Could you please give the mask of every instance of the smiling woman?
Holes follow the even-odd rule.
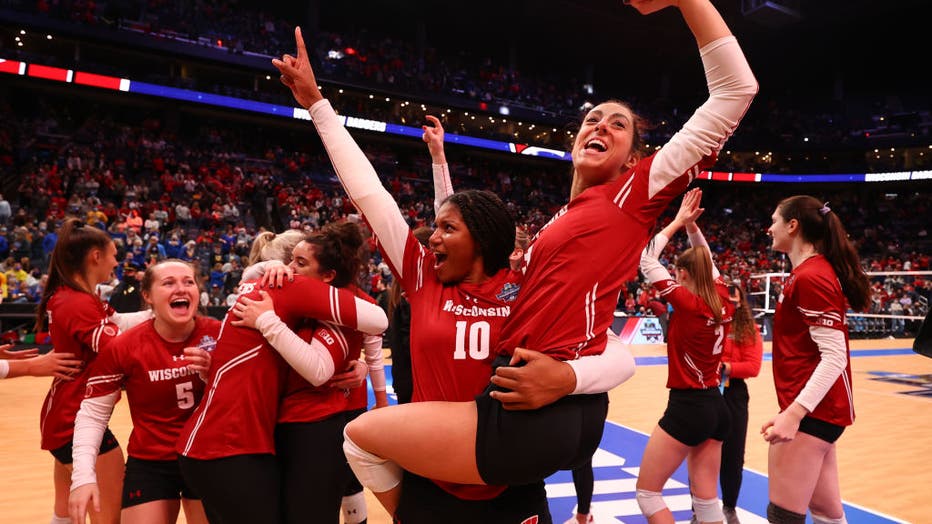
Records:
[[[210,353],[196,346],[207,346],[219,337],[220,321],[196,315],[199,291],[193,266],[180,260],[166,260],[148,268],[141,282],[143,300],[152,308],[154,318],[120,335],[104,348],[90,367],[86,396],[76,417],[73,454],[74,465],[69,510],[72,518],[83,522],[90,505],[100,507],[100,496],[94,465],[102,438],[122,387],[126,390],[133,422],[123,487],[121,522],[174,522],[183,503],[187,522],[194,524],[208,522],[199,498],[182,479],[174,447],[183,424],[189,418],[204,392],[204,377],[210,366]]]

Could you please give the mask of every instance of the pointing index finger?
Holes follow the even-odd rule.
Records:
[[[295,37],[297,49],[298,59],[307,59],[307,53],[305,43],[302,34],[300,26],[295,27]]]

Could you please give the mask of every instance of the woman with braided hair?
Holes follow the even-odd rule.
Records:
[[[773,373],[780,412],[762,426],[761,433],[770,444],[768,464],[769,490],[768,520],[781,523],[805,523],[808,508],[815,524],[838,524],[846,522],[840,493],[835,442],[854,420],[847,314],[848,307],[860,312],[870,304],[870,283],[860,264],[858,255],[839,218],[828,205],[810,196],[792,196],[781,201],[772,215],[772,223],[768,230],[775,251],[786,253],[794,267],[784,285],[775,310],[773,329]]]

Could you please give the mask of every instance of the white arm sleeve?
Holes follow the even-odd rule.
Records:
[[[114,312],[109,318],[109,320],[118,326],[121,332],[124,332],[133,327],[152,318],[153,312],[149,309],[128,313],[122,313]]]
[[[693,233],[688,233],[688,236],[690,245],[694,247],[699,246],[703,246],[709,250],[710,260],[712,267],[712,275],[714,280],[720,277],[720,273],[714,263],[714,260],[711,256],[711,250],[701,230],[698,230]]]
[[[355,300],[357,316],[357,321],[356,330],[365,334],[381,336],[385,332],[388,327],[388,320],[386,312],[377,304],[372,303],[356,296]]]
[[[434,187],[434,209],[435,217],[439,212],[440,206],[444,200],[453,194],[453,190],[449,167],[447,163],[441,164],[432,164],[432,168]]]
[[[72,453],[73,465],[71,490],[80,486],[97,482],[95,466],[101,442],[114,407],[119,397],[119,392],[114,392],[104,396],[84,399],[76,416],[73,437],[73,449]]]
[[[310,115],[340,181],[356,208],[363,214],[395,269],[400,274],[403,270],[402,262],[409,231],[409,228],[391,194],[386,190],[370,162],[343,125],[340,117],[335,113],[328,100],[322,99],[309,108]]]
[[[7,377],[9,373],[9,363],[4,359],[0,359],[0,379],[3,379]]]
[[[656,282],[673,278],[667,270],[659,261],[659,256],[669,241],[668,237],[662,233],[658,233],[650,243],[646,246],[641,255],[640,262],[640,270],[644,275],[648,282],[652,284]]]
[[[255,280],[261,279],[271,265],[279,264],[284,266],[283,262],[276,260],[270,260],[256,263],[244,269],[240,281]]]
[[[259,316],[256,321],[256,327],[266,339],[281,355],[286,362],[306,380],[315,386],[320,386],[330,379],[334,373],[334,362],[327,348],[315,338],[309,343],[302,339],[283,322],[279,318],[274,311],[266,311]]]
[[[847,367],[847,354],[843,331],[820,326],[809,326],[809,333],[818,346],[821,356],[821,360],[795,401],[811,412],[815,409]]]
[[[607,392],[631,378],[635,372],[635,361],[629,349],[613,331],[607,330],[608,340],[604,351],[601,355],[584,356],[578,359],[567,361],[576,375],[576,387],[572,394],[587,394]]]
[[[381,336],[377,336],[367,335],[364,339],[363,347],[365,360],[368,367],[370,380],[374,391],[386,391],[386,378],[384,369],[383,352],[383,340]]]
[[[734,36],[728,36],[713,41],[702,47],[700,51],[709,90],[709,98],[696,111],[684,125],[656,155],[651,168],[649,195],[652,198],[675,178],[681,176],[686,169],[718,151],[735,130],[758,90],[758,84],[737,41]]]

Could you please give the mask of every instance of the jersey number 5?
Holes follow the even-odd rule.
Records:
[[[489,357],[490,351],[490,333],[491,329],[489,323],[485,321],[477,321],[468,326],[468,357],[477,360],[483,360]],[[454,360],[463,360],[467,359],[467,351],[466,347],[467,339],[467,321],[456,321],[456,345],[454,355]]]
[[[178,407],[181,409],[188,409],[194,406],[193,382],[189,381],[182,383],[176,384],[176,390]]]

